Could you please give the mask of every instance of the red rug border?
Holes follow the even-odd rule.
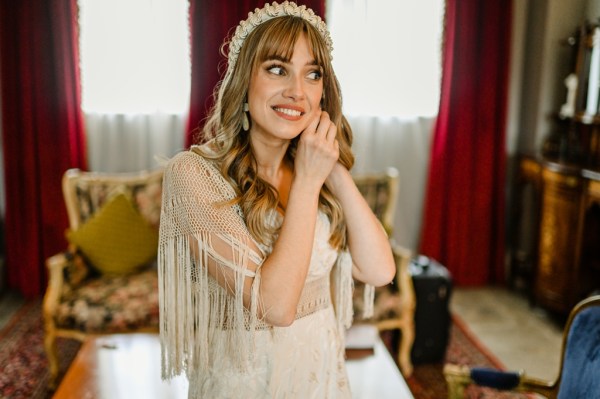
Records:
[[[483,344],[473,331],[469,328],[467,324],[461,317],[454,313],[451,313],[451,317],[456,327],[458,327],[461,331],[473,344],[490,362],[495,367],[502,371],[506,371],[506,367],[502,361],[495,355],[491,351],[488,347]]]

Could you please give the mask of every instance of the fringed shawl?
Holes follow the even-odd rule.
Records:
[[[256,331],[271,328],[257,317],[261,266],[270,249],[257,244],[246,227],[241,209],[238,205],[228,205],[227,202],[235,198],[235,191],[210,161],[192,151],[179,153],[167,165],[164,176],[158,259],[162,377],[167,379],[185,372],[208,372],[214,359],[210,359],[210,353],[218,353],[220,357],[227,357],[242,370],[249,366],[255,353],[254,337]],[[341,252],[332,273],[332,299],[340,329],[348,328],[352,321],[352,261],[348,252]],[[228,293],[208,272],[209,262],[235,276]],[[243,305],[243,290],[245,277],[253,277],[249,309]]]

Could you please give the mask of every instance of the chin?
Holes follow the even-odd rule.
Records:
[[[294,127],[290,127],[289,125],[283,127],[277,131],[277,136],[288,140],[291,140],[298,137],[306,128],[306,126]]]

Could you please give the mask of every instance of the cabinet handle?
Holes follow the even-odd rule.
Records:
[[[567,177],[565,180],[566,185],[567,185],[570,187],[577,187],[579,183],[579,179],[575,177]]]

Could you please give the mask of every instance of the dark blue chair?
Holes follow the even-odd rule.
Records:
[[[571,312],[564,329],[561,361],[561,365],[558,376],[555,381],[546,381],[528,376],[523,372],[503,371],[487,368],[480,368],[447,364],[444,368],[444,375],[448,385],[448,399],[463,399],[465,387],[473,384],[503,390],[508,390],[526,392],[534,392],[552,399],[600,399],[600,295],[594,295],[578,303]]]

